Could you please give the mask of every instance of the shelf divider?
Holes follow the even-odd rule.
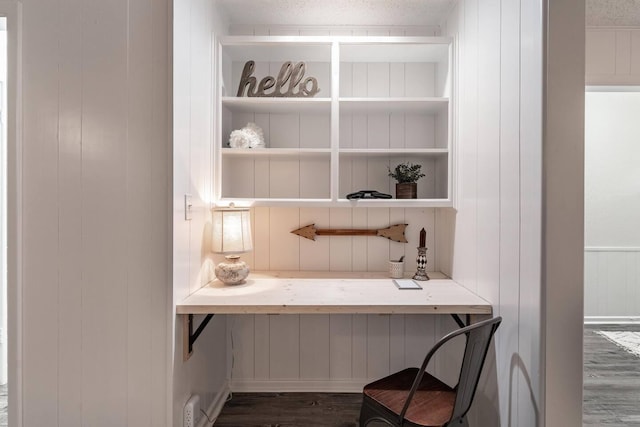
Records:
[[[330,178],[330,193],[332,201],[337,201],[339,194],[339,157],[338,152],[340,145],[339,137],[340,133],[339,127],[340,125],[339,119],[340,113],[339,92],[340,86],[340,44],[335,40],[332,44],[331,69],[331,148],[332,152]]]

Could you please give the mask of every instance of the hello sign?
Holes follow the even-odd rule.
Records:
[[[255,68],[255,61],[248,61],[244,66],[237,94],[237,97],[243,97],[246,88],[246,96],[251,97],[314,97],[319,91],[317,79],[313,77],[308,77],[303,80],[305,73],[306,66],[304,62],[299,62],[294,65],[290,60],[283,64],[276,78],[269,76],[264,77],[258,84],[256,77],[252,76]]]

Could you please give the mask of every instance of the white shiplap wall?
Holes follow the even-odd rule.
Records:
[[[634,91],[598,92],[586,92],[585,130],[585,322],[608,322],[636,320],[640,317],[640,301],[636,291],[640,278],[637,263],[640,252],[640,232],[635,225],[640,214],[640,171],[637,165],[640,160],[640,147],[636,141],[640,126],[637,120],[637,112],[640,107],[640,93]]]
[[[460,50],[458,67],[458,141],[457,210],[453,248],[453,278],[493,303],[496,315],[504,317],[479,389],[471,416],[472,425],[536,426],[545,425],[542,401],[544,395],[540,349],[542,344],[540,324],[542,317],[541,300],[542,160],[542,95],[543,24],[541,2],[533,1],[466,0],[459,3],[446,24],[445,34],[458,36]],[[546,421],[547,425],[565,425],[558,419]]]
[[[603,322],[621,322],[638,321],[640,317],[640,247],[586,247],[585,252],[585,274],[584,285],[585,299],[584,303],[585,311],[585,321],[598,323]]]
[[[433,341],[441,323],[450,327],[449,319],[439,321],[436,316],[320,315],[289,316],[242,315],[229,317],[229,328],[232,357],[232,389],[236,391],[247,390],[333,390],[358,391],[367,380],[389,373],[409,363],[417,363]],[[311,208],[254,208],[254,252],[242,256],[255,270],[359,271],[386,271],[388,259],[396,259],[405,254],[407,272],[416,271],[415,259],[420,227],[430,230],[427,236],[428,264],[433,271],[439,264],[446,270],[448,246],[444,244],[441,252],[438,241],[444,239],[447,223],[438,226],[436,209],[368,208],[339,208],[333,209]],[[410,223],[406,235],[409,243],[403,244],[376,237],[321,237],[314,241],[303,239],[289,232],[313,222],[320,227],[345,228],[375,228],[402,222]]]
[[[427,231],[427,270],[446,271],[448,252],[445,244],[441,252],[438,246],[449,232],[447,225],[438,223],[437,209],[427,208],[279,208],[258,207],[253,209],[253,224],[254,250],[242,256],[253,270],[349,271],[387,271],[387,260],[405,256],[405,271],[410,272],[416,270],[416,256],[420,230],[423,226]],[[313,223],[319,228],[383,228],[391,224],[408,223],[405,233],[408,243],[400,243],[377,237],[340,236],[319,237],[314,241],[294,235],[291,231]],[[215,261],[222,260],[222,256],[214,256]]]
[[[535,426],[528,414],[519,415],[520,408],[529,405],[518,389],[518,382],[537,368],[523,362],[529,355],[519,356],[518,336],[522,329],[519,315],[520,217],[520,120],[521,108],[519,74],[522,66],[519,61],[521,47],[520,4],[515,1],[501,7],[499,1],[474,1],[460,2],[447,22],[446,34],[457,36],[459,44],[458,105],[458,166],[456,231],[453,244],[453,276],[455,280],[486,298],[494,304],[495,314],[504,316],[478,392],[477,402],[470,415],[472,425],[504,425]],[[520,369],[511,369],[513,355],[518,355]]]
[[[447,25],[446,34],[458,34],[460,45],[457,212],[453,248],[453,278],[492,302],[503,322],[496,339],[495,360],[491,359],[478,393],[473,425],[553,426],[558,425],[581,426],[582,352],[582,240],[583,224],[582,151],[584,62],[581,55],[584,6],[580,1],[545,2],[537,1],[464,0],[459,3]]]
[[[213,77],[214,34],[225,34],[226,25],[210,0],[174,1],[173,4],[173,179],[173,307],[191,293],[203,286],[211,279],[210,242],[210,203],[213,173],[212,167],[213,91]],[[207,412],[212,404],[226,397],[226,316],[215,316],[194,345],[194,353],[188,361],[183,362],[183,318],[172,315],[169,332],[175,340],[172,350],[173,386],[169,392],[172,397],[172,418],[169,425],[182,426],[183,407],[192,394],[199,394],[201,408]],[[184,194],[191,194],[192,210],[192,220],[185,220]],[[197,315],[194,320],[196,328],[203,317]]]
[[[22,382],[9,390],[21,390],[23,405],[21,414],[12,410],[11,425],[110,426],[116,425],[167,426],[170,379],[169,359],[170,255],[170,98],[169,1],[117,1],[63,0],[56,2],[22,1],[23,126],[22,155],[22,346]]]

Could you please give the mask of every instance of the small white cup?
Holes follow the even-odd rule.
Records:
[[[404,261],[389,261],[389,276],[392,278],[403,278],[404,272]]]

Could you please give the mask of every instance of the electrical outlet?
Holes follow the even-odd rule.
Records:
[[[201,418],[202,414],[200,410],[200,399],[199,395],[195,394],[190,397],[185,406],[183,412],[183,427],[196,427]]]

